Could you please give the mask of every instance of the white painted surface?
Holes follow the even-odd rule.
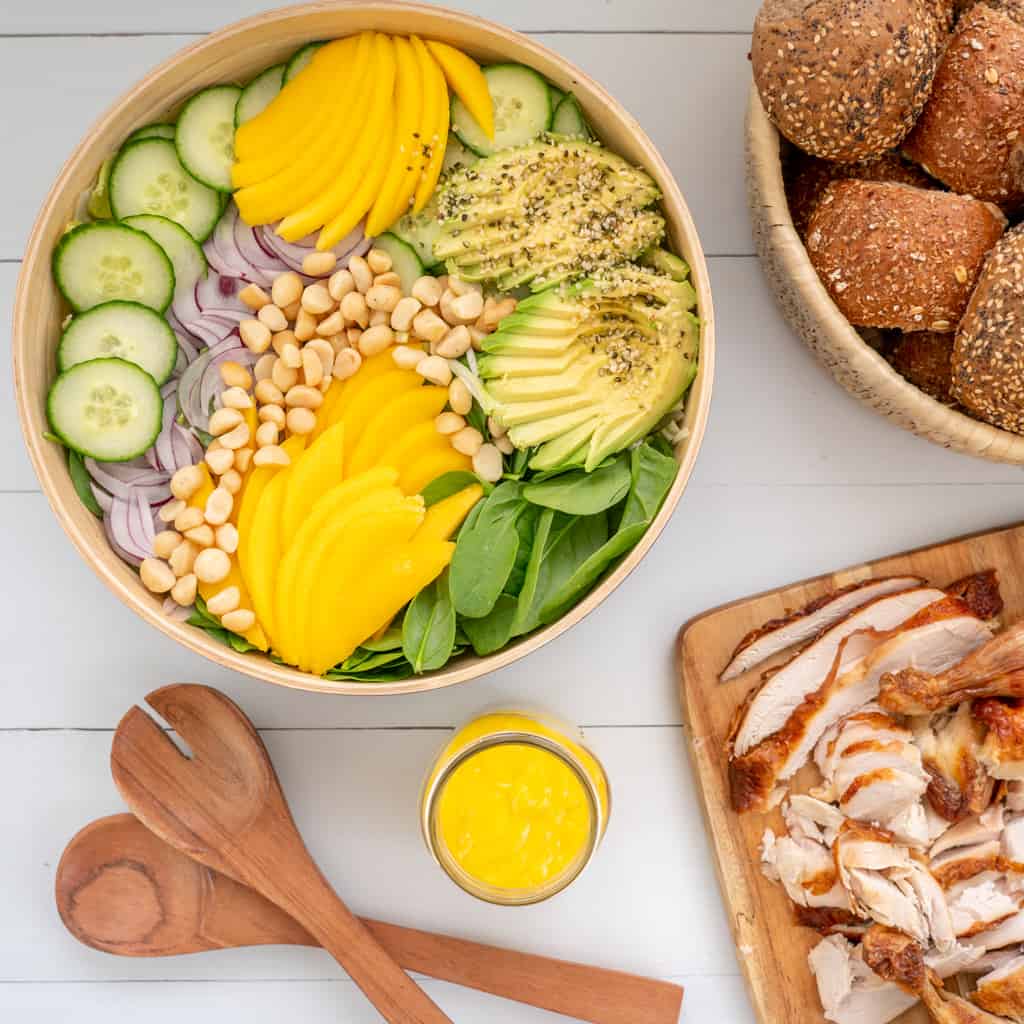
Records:
[[[547,649],[487,680],[450,691],[398,699],[331,699],[281,691],[214,668],[161,637],[116,602],[78,558],[52,519],[22,449],[8,384],[0,408],[0,534],[7,538],[4,587],[0,587],[0,768],[6,804],[0,829],[0,874],[7,881],[0,923],[0,1019],[16,1021],[119,1021],[134,1013],[154,1021],[327,1021],[368,1022],[378,1018],[329,960],[316,951],[262,949],[167,961],[124,961],[81,948],[63,932],[52,905],[52,874],[64,843],[85,821],[122,809],[106,768],[111,729],[125,709],[161,683],[190,679],[217,685],[241,702],[265,733],[297,817],[327,873],[360,912],[509,946],[672,978],[687,986],[683,1021],[752,1022],[714,879],[679,720],[672,665],[673,640],[680,624],[707,607],[813,573],[1020,518],[1022,473],[940,450],[891,427],[842,393],[784,326],[753,257],[742,190],[742,111],[747,85],[746,53],[755,0],[568,0],[564,2],[467,0],[457,5],[529,30],[594,74],[635,113],[664,152],[688,197],[708,252],[717,304],[719,355],[711,427],[692,485],[651,558],[586,622]],[[537,909],[502,911],[474,903],[441,878],[421,847],[414,814],[419,781],[446,728],[502,700],[540,704],[585,725],[616,790],[612,827],[593,869],[561,898]],[[94,118],[143,72],[200,33],[265,6],[238,0],[152,4],[126,0],[43,0],[0,10],[0,95],[9,146],[0,201],[0,307],[10,309],[21,250],[36,209],[61,162]],[[429,989],[458,1023],[540,1024],[556,1017],[429,982]]]

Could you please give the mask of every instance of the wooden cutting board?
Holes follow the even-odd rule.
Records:
[[[737,950],[753,1006],[762,1024],[807,1024],[825,1022],[815,984],[805,958],[820,936],[795,924],[791,906],[781,886],[765,878],[760,871],[760,840],[766,828],[782,829],[781,815],[735,814],[731,809],[724,751],[731,717],[767,667],[791,655],[786,653],[725,684],[717,681],[737,644],[749,631],[832,590],[867,578],[906,574],[918,575],[942,587],[970,573],[997,568],[1006,607],[1003,620],[1008,623],[1024,617],[1024,523],[968,536],[839,571],[730,603],[697,616],[681,628],[679,639],[680,696],[717,871]],[[899,1017],[900,1024],[927,1024],[928,1016],[920,1006]],[[817,781],[815,769],[809,768],[796,779],[797,788]]]

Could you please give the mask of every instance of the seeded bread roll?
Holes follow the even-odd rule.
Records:
[[[906,331],[931,330],[943,333],[954,331],[967,305],[984,257],[1004,232],[1007,220],[996,206],[969,198],[892,183],[873,183],[851,180],[830,183],[811,217],[806,243],[811,262],[839,309],[855,325],[894,328]]]
[[[955,191],[1015,209],[1024,201],[1024,28],[1006,13],[979,2],[961,19],[936,76],[932,93],[918,123],[904,144],[905,154]]]
[[[918,388],[937,400],[947,404],[951,404],[953,334],[930,331],[919,331],[902,335],[889,357],[889,361],[898,372]]]
[[[877,156],[897,146],[911,129],[926,101],[946,37],[933,0],[765,0],[755,22],[751,53],[754,77],[765,110],[782,133],[804,151],[826,159],[849,162]]]
[[[895,151],[854,163],[837,163],[813,157],[798,151],[787,169],[786,190],[791,215],[798,234],[805,237],[809,221],[825,187],[832,181],[850,179],[881,182],[900,182],[922,188],[935,188],[942,187],[917,166],[905,160]]]
[[[953,355],[953,396],[977,417],[1002,428],[1024,435],[1024,227],[1017,227],[1005,235],[987,259],[955,340]]]

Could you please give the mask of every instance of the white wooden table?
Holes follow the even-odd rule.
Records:
[[[584,67],[635,113],[664,153],[690,203],[709,256],[718,316],[718,371],[710,429],[694,479],[655,551],[610,600],[574,631],[522,663],[472,685],[422,696],[382,699],[328,698],[283,691],[219,670],[161,637],[113,599],[75,553],[50,515],[22,447],[9,386],[0,409],[0,530],[6,539],[0,602],[0,774],[4,804],[0,820],[0,1021],[108,1021],[144,1013],[146,1021],[367,1022],[379,1019],[331,960],[318,951],[270,948],[171,960],[133,961],[91,952],[65,934],[52,903],[53,872],[64,843],[84,822],[122,808],[106,767],[112,728],[129,705],[169,681],[201,681],[220,687],[243,705],[263,732],[312,851],[358,912],[541,953],[670,978],[686,986],[683,1021],[752,1022],[705,839],[676,698],[672,651],[676,630],[689,616],[723,601],[862,559],[1022,518],[1024,474],[947,452],[897,430],[847,397],[786,328],[753,256],[742,184],[742,116],[748,81],[747,49],[756,0],[461,0],[458,5],[529,32]],[[616,807],[606,841],[592,869],[562,897],[536,908],[504,910],[484,906],[457,891],[430,862],[418,838],[416,809],[420,779],[448,729],[481,708],[505,701],[537,703],[583,725],[613,780]],[[0,10],[0,92],[5,156],[0,193],[0,306],[10,309],[22,251],[32,219],[63,159],[96,115],[149,68],[200,34],[267,6],[260,0],[182,0],[177,4],[116,0],[33,0]],[[428,981],[433,996],[457,1022],[542,1022],[556,1017]]]

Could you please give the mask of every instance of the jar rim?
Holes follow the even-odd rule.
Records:
[[[451,755],[431,772],[421,803],[421,826],[426,844],[433,858],[452,881],[467,893],[486,902],[502,906],[525,906],[542,902],[560,893],[579,877],[592,861],[610,818],[611,795],[606,773],[597,758],[593,759],[602,776],[605,791],[603,798],[596,782],[580,759],[567,744],[543,735],[519,730],[502,730],[471,741]],[[505,889],[489,885],[462,869],[450,852],[440,833],[438,821],[441,795],[456,769],[473,756],[493,747],[518,744],[530,746],[554,755],[573,772],[583,787],[589,811],[589,832],[585,846],[573,864],[559,875],[536,889]]]

